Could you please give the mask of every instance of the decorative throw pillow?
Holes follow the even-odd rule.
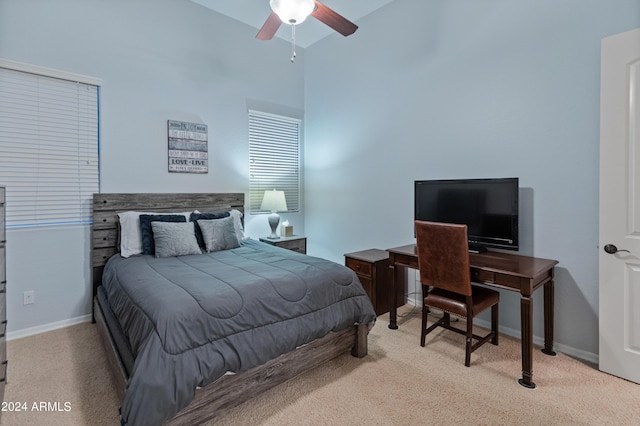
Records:
[[[152,225],[153,222],[186,222],[186,217],[180,214],[158,215],[151,215],[141,214],[139,220],[140,220],[140,224],[142,243],[142,254],[154,255],[155,251],[153,230]]]
[[[202,252],[197,243],[195,236],[193,222],[168,222],[152,221],[151,226],[153,231],[153,235],[155,248],[155,257],[159,258],[197,254],[201,254]]]
[[[200,247],[206,248],[201,229],[197,222],[200,219],[210,220],[213,219],[219,219],[230,216],[229,212],[202,213],[197,212],[193,212],[190,216],[190,221],[195,222],[195,235],[197,240]]]
[[[174,215],[178,214],[183,215],[188,218],[191,212],[169,213],[143,212],[139,211],[127,211],[118,213],[119,223],[119,233],[118,237],[120,244],[120,253],[122,257],[127,258],[133,255],[141,254],[143,252],[141,230],[139,217],[143,214],[158,215],[165,215],[167,214]]]
[[[233,217],[226,217],[228,218],[209,220],[198,220],[198,223],[202,231],[207,252],[213,252],[223,250],[236,248],[240,246],[234,225],[234,221]]]

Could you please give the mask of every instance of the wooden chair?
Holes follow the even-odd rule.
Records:
[[[425,346],[425,336],[439,326],[466,336],[466,347],[465,366],[470,367],[470,354],[490,339],[493,345],[498,345],[498,317],[499,293],[491,289],[471,284],[467,234],[467,226],[454,224],[420,221],[415,221],[420,278],[424,300],[422,314],[421,346]],[[473,318],[491,306],[491,332],[484,336],[473,335]],[[443,317],[427,328],[427,316],[430,307],[443,311]],[[450,314],[467,319],[466,331],[452,326],[450,320]],[[478,340],[474,345],[473,339]]]

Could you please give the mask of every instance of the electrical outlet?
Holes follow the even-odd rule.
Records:
[[[33,290],[29,291],[27,291],[23,293],[23,305],[32,304],[35,302],[35,295]]]

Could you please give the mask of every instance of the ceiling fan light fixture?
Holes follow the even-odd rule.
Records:
[[[315,0],[270,0],[270,6],[274,13],[276,13],[283,22],[290,25],[296,25],[302,23],[315,9]]]

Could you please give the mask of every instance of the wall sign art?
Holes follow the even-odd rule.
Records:
[[[208,127],[204,124],[183,122],[181,121],[168,120],[168,171],[180,173],[208,173]]]

